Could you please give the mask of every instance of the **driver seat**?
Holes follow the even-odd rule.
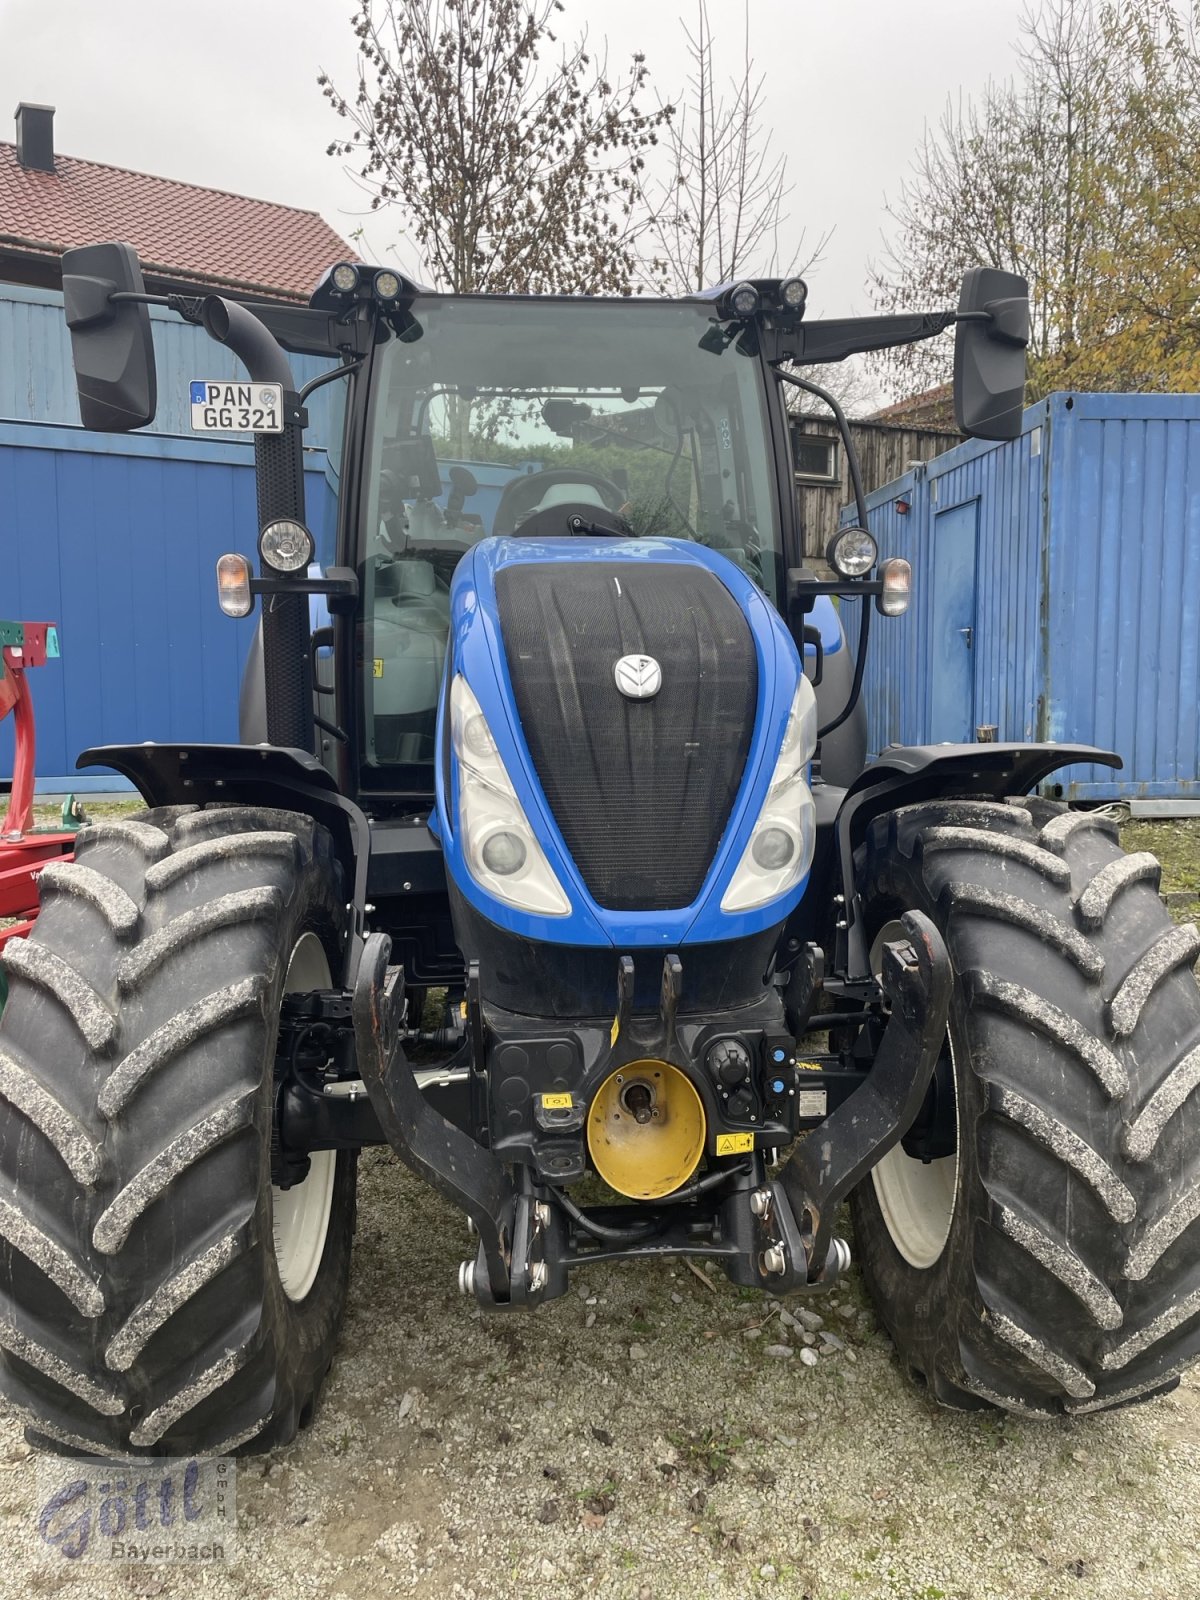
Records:
[[[533,513],[565,504],[586,504],[611,513],[619,510],[621,501],[605,495],[597,483],[590,480],[590,474],[569,468],[558,468],[516,477],[504,485],[494,518],[492,532],[496,535],[510,535],[517,531],[519,524]]]

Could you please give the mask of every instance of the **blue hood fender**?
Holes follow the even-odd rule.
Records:
[[[463,558],[453,580],[447,675],[462,674],[478,700],[524,812],[572,906],[569,914],[557,918],[519,910],[484,890],[469,871],[457,832],[458,776],[453,756],[437,761],[435,829],[442,841],[448,873],[466,900],[492,923],[530,940],[577,946],[676,949],[685,944],[737,939],[782,922],[804,893],[807,878],[790,893],[750,912],[726,914],[719,904],[762,808],[802,670],[796,647],[781,618],[747,574],[721,554],[687,541],[487,538]],[[697,899],[685,909],[643,912],[609,911],[596,905],[578,873],[542,791],[523,736],[498,617],[495,576],[503,566],[547,562],[694,564],[710,570],[739,603],[747,620],[757,655],[758,693],[754,727],[740,787],[726,827]],[[449,695],[440,699],[437,735],[438,752],[449,751]]]

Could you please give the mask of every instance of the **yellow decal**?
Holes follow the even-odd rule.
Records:
[[[618,1036],[620,1024],[619,1013],[614,1019],[610,1032],[610,1048],[614,1047]]]
[[[820,1063],[801,1060],[797,1059],[794,1064],[798,1069],[808,1071],[819,1071],[823,1070]]]
[[[751,1131],[743,1133],[732,1133],[718,1134],[716,1138],[716,1152],[717,1156],[738,1154],[754,1150],[754,1135]]]
[[[373,658],[373,677],[381,680],[384,675],[384,662],[382,658]]]
[[[573,1099],[571,1093],[554,1093],[552,1094],[542,1094],[541,1099],[543,1110],[571,1109],[573,1105]]]

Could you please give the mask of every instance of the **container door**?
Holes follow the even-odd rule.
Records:
[[[975,682],[976,560],[978,505],[977,499],[936,513],[933,522],[932,638],[929,643],[931,693],[930,742],[972,742],[975,737]]]

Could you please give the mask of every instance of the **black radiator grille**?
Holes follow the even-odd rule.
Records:
[[[725,828],[742,779],[758,698],[754,643],[741,607],[715,576],[703,568],[660,563],[574,562],[516,564],[499,570],[496,581],[499,615],[520,720],[538,778],[577,867],[597,905],[614,910],[678,909],[695,900]],[[662,668],[662,688],[652,700],[630,700],[617,689],[613,669],[620,656],[650,654]]]

